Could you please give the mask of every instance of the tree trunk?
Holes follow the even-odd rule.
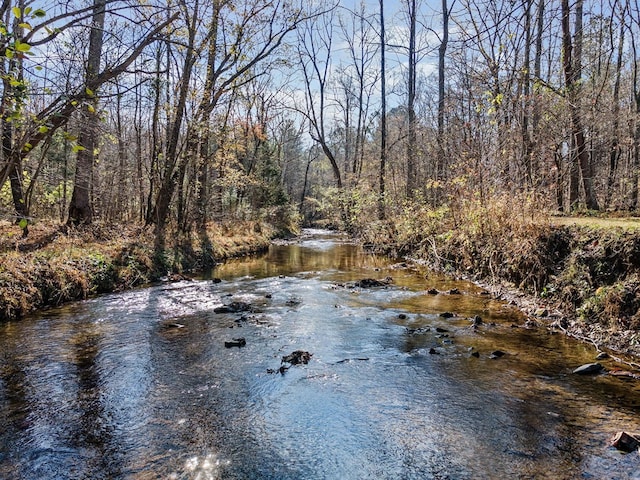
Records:
[[[612,112],[613,118],[611,145],[609,155],[609,169],[607,181],[607,186],[605,202],[605,207],[610,207],[611,203],[619,159],[622,153],[622,149],[619,144],[619,126],[620,104],[620,89],[622,68],[624,51],[625,27],[623,17],[620,29],[615,75]]]
[[[535,50],[534,69],[534,79],[537,81],[541,80],[541,70],[543,46],[544,12],[545,0],[538,0],[538,7],[536,17],[536,21],[537,25],[536,30]],[[533,137],[537,139],[537,133],[540,120],[540,102],[536,99],[534,102],[532,123]]]
[[[135,214],[138,222],[142,222],[144,219],[144,209],[145,201],[143,175],[143,148],[142,144],[143,138],[142,133],[144,128],[141,111],[142,104],[141,99],[142,97],[140,87],[136,88],[136,105],[134,122],[135,124],[135,139],[136,143],[135,148],[136,173],[135,184],[137,187],[137,193],[138,197],[137,202],[137,210]]]
[[[576,52],[575,61],[572,55],[572,39],[570,29],[570,13],[568,0],[562,0],[563,64],[568,101],[572,126],[572,140],[575,146],[575,159],[571,163],[577,163],[577,167],[572,166],[571,185],[571,208],[575,206],[577,187],[576,183],[577,179],[575,173],[578,167],[581,175],[585,195],[586,207],[591,210],[600,210],[595,194],[593,184],[593,178],[591,162],[583,127],[579,104],[580,96],[581,59],[582,41],[582,0],[578,0],[576,4]]]
[[[151,225],[154,221],[153,217],[154,209],[154,204],[153,200],[155,193],[155,184],[159,169],[159,160],[161,152],[160,131],[160,110],[162,93],[161,84],[161,61],[162,53],[159,47],[156,52],[156,73],[152,83],[153,93],[153,105],[151,127],[151,151],[149,181],[149,189],[147,197],[147,204],[145,218],[146,225]]]
[[[445,87],[446,75],[445,64],[449,35],[449,12],[447,0],[442,0],[442,26],[443,28],[441,42],[438,51],[438,100],[437,123],[437,136],[438,154],[436,164],[436,180],[439,182],[443,181],[445,177],[446,160],[445,137]]]
[[[16,151],[17,147],[14,142],[15,124],[11,119],[11,114],[20,112],[22,105],[21,95],[18,89],[22,87],[24,80],[22,59],[14,57],[9,59],[6,72],[4,62],[2,68],[2,75],[3,89],[0,113],[2,128],[2,157],[5,163],[0,172],[0,188],[9,180],[12,197],[16,218],[16,224],[21,225],[25,238],[28,233],[28,219],[29,211],[24,190],[23,177],[22,152]],[[19,18],[15,17],[13,21],[13,30],[18,37],[22,37],[23,29]],[[24,10],[24,1],[20,0],[17,8]],[[17,81],[18,87],[14,86],[13,81]]]
[[[632,167],[631,184],[630,204],[629,206],[630,210],[634,211],[638,209],[640,190],[639,186],[640,168],[640,91],[636,86],[634,95],[635,101],[635,112],[636,114],[634,136],[633,157]],[[636,62],[637,65],[640,62]]]
[[[154,248],[157,256],[165,249],[166,239],[166,226],[175,189],[179,180],[179,173],[181,161],[178,150],[181,129],[183,122],[193,68],[196,61],[195,42],[195,26],[197,10],[192,17],[189,27],[188,39],[177,101],[168,134],[165,159],[163,166],[163,179],[157,193],[153,212],[150,218],[155,223],[154,236]]]
[[[82,114],[81,126],[78,138],[78,144],[83,148],[77,153],[77,158],[74,187],[70,204],[68,223],[74,225],[91,223],[93,219],[93,210],[91,200],[91,188],[94,160],[98,136],[100,120],[97,111],[97,92],[87,92],[89,96],[87,103],[81,110]],[[93,16],[89,42],[88,58],[85,76],[87,84],[91,84],[94,79],[98,76],[102,54],[104,24],[105,20],[105,10],[106,0],[94,0],[93,7]]]
[[[416,22],[417,18],[416,4],[416,0],[409,0],[409,7],[408,11],[410,24],[409,33],[408,68],[408,99],[407,103],[408,125],[407,156],[407,175],[406,194],[409,199],[413,197],[418,186],[417,179],[417,122],[415,109],[416,93],[416,66],[417,61],[416,42]]]
[[[385,53],[386,47],[384,15],[384,0],[380,0],[380,41],[381,61],[380,65],[381,71],[381,108],[380,133],[381,137],[380,152],[379,192],[378,203],[378,218],[382,221],[385,217],[385,198],[386,176],[387,148],[387,138],[386,85],[386,76]]]
[[[530,83],[530,75],[531,31],[531,11],[533,4],[533,0],[527,0],[525,4],[525,53],[522,83],[523,93],[521,130],[523,155],[526,186],[530,188],[533,186],[533,143],[529,126]]]

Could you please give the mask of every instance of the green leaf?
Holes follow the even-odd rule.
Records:
[[[24,230],[28,225],[28,220],[23,218],[24,219],[21,219],[19,223],[19,227]]]
[[[73,145],[72,150],[74,153],[78,153],[78,152],[86,150],[86,148],[80,145],[76,144],[77,145]]]
[[[19,24],[18,23],[18,27],[31,31],[32,29],[31,25],[28,23],[24,22]]]
[[[19,52],[21,52],[25,53],[30,51],[31,47],[29,44],[17,41],[16,41],[15,45],[15,49]]]
[[[86,94],[90,97],[93,97],[95,94],[92,90],[87,87],[85,89]]]
[[[43,125],[38,128],[38,132],[43,134],[48,132],[49,131],[49,127],[45,126],[47,125]]]
[[[42,9],[36,9],[32,14],[33,17],[41,18],[46,16],[46,12]]]
[[[22,12],[20,8],[18,7],[13,7],[12,10],[13,15],[17,18],[19,19],[22,18]]]

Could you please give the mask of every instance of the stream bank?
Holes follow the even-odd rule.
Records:
[[[29,238],[21,238],[20,228],[7,222],[0,222],[0,321],[17,319],[42,308],[60,305],[69,301],[85,299],[93,295],[130,289],[163,279],[179,279],[183,273],[201,272],[206,264],[218,263],[227,259],[265,251],[277,233],[276,229],[265,223],[247,221],[225,224],[209,224],[206,232],[211,244],[207,255],[197,234],[173,236],[173,241],[159,257],[153,249],[153,229],[134,225],[118,225],[96,224],[75,229],[69,229],[57,223],[40,222],[31,225]]]
[[[597,349],[640,358],[640,229],[620,226],[602,226],[553,221],[549,216],[515,222],[480,220],[474,224],[464,223],[452,224],[445,221],[418,223],[407,228],[407,219],[375,224],[360,233],[360,238],[370,250],[400,257],[409,257],[425,263],[429,268],[482,284],[497,297],[512,302],[529,315],[531,322],[557,329],[595,345]]]

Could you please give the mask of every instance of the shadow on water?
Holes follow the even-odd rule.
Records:
[[[609,376],[581,377],[570,374],[574,366],[593,361],[593,349],[542,329],[524,329],[521,313],[485,295],[478,287],[426,272],[393,266],[387,259],[366,254],[337,235],[315,232],[293,244],[272,246],[267,254],[219,265],[213,273],[221,282],[203,279],[101,297],[0,326],[0,477],[8,479],[122,478],[149,479],[338,479],[505,479],[639,479],[640,455],[619,453],[607,445],[612,434],[620,430],[639,431],[640,391],[638,384]],[[282,357],[296,350],[312,352],[309,364],[291,366],[281,375]],[[353,280],[393,276],[393,284],[369,289],[354,287]],[[216,308],[233,303],[250,306],[249,310],[216,314]],[[458,289],[460,294],[428,295],[427,288]],[[243,337],[247,346],[227,348],[224,342]],[[482,324],[473,329],[470,317],[482,316]],[[496,349],[505,353],[501,358],[491,358]]]

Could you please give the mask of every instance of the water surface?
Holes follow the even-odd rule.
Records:
[[[222,282],[207,279],[169,284],[91,299],[0,326],[0,478],[13,479],[401,479],[640,479],[640,455],[619,453],[607,443],[618,430],[640,432],[640,390],[636,383],[605,375],[585,377],[570,374],[574,367],[592,361],[596,352],[591,347],[541,329],[523,329],[524,318],[517,310],[489,297],[476,285],[393,265],[387,259],[369,255],[335,235],[315,232],[292,245],[273,245],[267,255],[226,263],[213,272]],[[283,356],[300,349],[314,354],[308,364],[292,366],[283,374],[277,373]],[[393,277],[390,286],[369,289],[349,288],[355,279]],[[213,309],[234,302],[250,303],[252,311],[220,314]],[[247,341],[243,348],[225,348],[224,342],[241,336]],[[434,287],[444,292],[457,287],[461,295],[427,295],[426,290]],[[470,318],[478,314],[484,322],[473,330]],[[499,359],[490,358],[495,349],[507,353]],[[457,315],[447,319],[439,315],[446,311]]]

